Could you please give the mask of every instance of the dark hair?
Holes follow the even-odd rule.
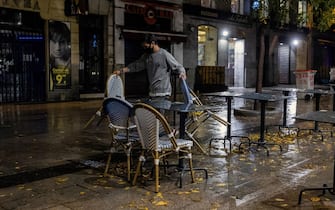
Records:
[[[144,38],[144,43],[152,43],[153,42],[157,44],[157,39],[155,35],[151,34],[146,34]]]

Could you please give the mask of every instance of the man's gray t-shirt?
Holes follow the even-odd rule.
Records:
[[[175,72],[179,74],[181,73],[185,73],[185,69],[169,52],[164,49],[160,48],[158,52],[143,55],[137,60],[127,66],[130,72],[137,72],[142,70],[147,69],[147,73],[150,86],[149,95],[153,97],[158,96],[170,96],[172,91],[170,80],[170,75],[171,71]]]

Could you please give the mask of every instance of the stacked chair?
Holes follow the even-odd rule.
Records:
[[[123,82],[121,77],[113,73],[108,79],[106,83],[105,97],[102,105],[85,125],[85,128],[93,122],[96,117],[99,117],[99,125],[103,120],[107,120],[108,128],[110,132],[111,136],[111,141],[110,145],[108,158],[106,164],[104,172],[104,176],[108,176],[112,159],[113,153],[120,151],[120,150],[126,154],[127,160],[127,180],[130,181],[131,179],[131,154],[132,150],[135,145],[139,145],[138,136],[134,135],[131,131],[136,131],[136,125],[134,124],[132,119],[133,117],[132,113],[133,105],[128,102],[125,99]]]
[[[186,123],[186,135],[195,142],[200,150],[205,154],[207,154],[201,146],[194,136],[195,134],[198,130],[200,126],[204,124],[207,120],[211,118],[215,120],[221,124],[221,125],[226,126],[230,123],[228,122],[216,114],[209,110],[203,110],[205,111],[192,112],[189,117]],[[183,93],[184,101],[187,100],[187,103],[191,103],[202,106],[203,104],[202,102],[196,94],[190,89],[185,80],[181,80],[181,84],[180,82],[182,93]],[[224,141],[229,141],[230,150],[231,152],[231,140],[229,139],[224,139]],[[210,145],[211,147],[212,140],[218,140],[216,139],[211,139],[210,141]]]

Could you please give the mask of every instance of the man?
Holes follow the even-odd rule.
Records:
[[[122,68],[119,70],[114,71],[115,74],[119,74],[129,72],[137,72],[146,69],[149,82],[149,94],[150,98],[156,98],[154,99],[163,98],[161,99],[168,98],[171,94],[172,89],[171,85],[170,78],[171,71],[178,73],[180,78],[186,79],[186,73],[184,68],[169,52],[164,49],[159,47],[156,37],[151,34],[147,34],[145,38],[143,45],[145,52],[139,59],[131,63],[126,67]]]

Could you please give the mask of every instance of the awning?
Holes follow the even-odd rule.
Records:
[[[161,32],[145,31],[129,29],[123,29],[122,32],[122,36],[126,39],[144,40],[145,33],[146,34],[154,34],[159,41],[165,41],[181,43],[179,42],[185,42],[188,36],[182,33],[174,32],[176,33],[167,33]]]

